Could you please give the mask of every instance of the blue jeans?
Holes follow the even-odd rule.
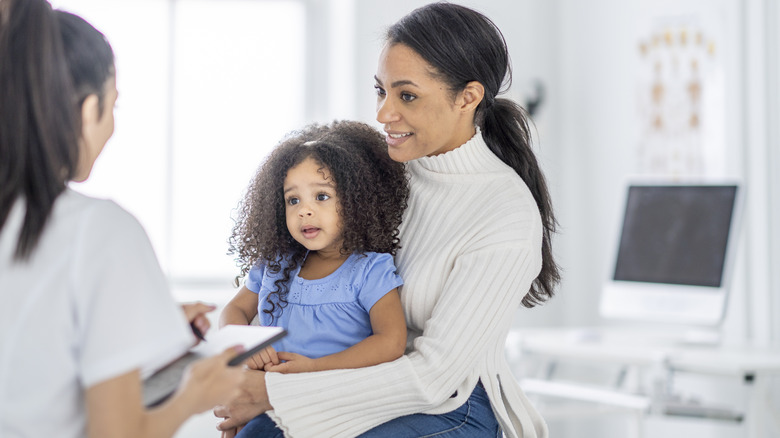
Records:
[[[502,432],[493,412],[486,392],[482,384],[478,383],[470,396],[463,405],[451,412],[437,415],[419,414],[412,414],[391,420],[358,436],[362,438],[423,438],[427,437],[446,438],[501,438]]]
[[[439,415],[413,414],[393,419],[370,430],[359,436],[359,438],[422,438],[426,437],[449,438],[500,438],[502,433],[491,407],[485,390],[481,383],[478,383],[471,395],[463,405],[451,412]],[[251,420],[235,438],[283,438],[283,434],[269,417],[263,414]]]
[[[248,422],[236,436],[235,438],[284,438],[283,432],[278,428],[273,420],[267,414],[261,414]]]

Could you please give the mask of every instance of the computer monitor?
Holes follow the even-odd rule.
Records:
[[[740,187],[736,184],[632,184],[628,188],[621,229],[611,276],[603,287],[600,304],[600,312],[603,317],[646,322],[665,322],[701,327],[716,327],[723,320],[729,293],[729,281],[735,256],[740,193]]]

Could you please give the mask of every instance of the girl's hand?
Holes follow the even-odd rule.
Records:
[[[253,370],[265,370],[265,367],[269,366],[278,365],[280,364],[280,360],[277,353],[273,347],[267,347],[254,355],[249,359],[246,362],[247,367]]]
[[[278,359],[285,361],[282,363],[270,365],[266,365],[265,371],[269,372],[290,373],[297,373],[318,371],[316,368],[316,364],[315,360],[299,354],[287,352],[277,352]]]

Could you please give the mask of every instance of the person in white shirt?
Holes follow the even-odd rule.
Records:
[[[54,11],[45,0],[0,0],[0,171],[0,437],[170,437],[188,417],[238,396],[245,372],[239,367],[228,367],[226,363],[242,349],[232,347],[221,354],[194,364],[185,375],[179,389],[167,402],[151,410],[143,408],[141,378],[187,350],[197,341],[187,322],[191,321],[202,330],[209,329],[204,313],[214,309],[203,304],[185,305],[185,313],[173,299],[146,234],[136,219],[112,201],[89,198],[67,187],[69,182],[87,180],[94,163],[114,129],[113,110],[117,97],[112,49],[101,33],[81,18],[62,11]]]
[[[393,362],[360,369],[298,374],[250,372],[245,396],[214,410],[216,415],[226,419],[218,426],[222,431],[241,424],[265,410],[287,437],[498,437],[546,437],[548,433],[544,420],[523,394],[506,361],[503,347],[519,306],[532,307],[551,298],[560,276],[551,251],[551,238],[556,225],[545,180],[531,146],[529,129],[523,109],[512,101],[497,97],[511,78],[508,55],[502,34],[490,20],[474,10],[449,3],[433,3],[411,12],[389,28],[376,73],[377,120],[384,125],[390,158],[405,163],[410,180],[410,199],[400,230],[401,245],[395,261],[405,282],[400,291],[410,336],[406,354]]]

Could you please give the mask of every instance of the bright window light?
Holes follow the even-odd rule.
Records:
[[[174,39],[173,124],[172,188],[171,273],[174,278],[197,280],[236,276],[235,263],[226,254],[228,238],[233,226],[231,215],[260,162],[285,133],[303,124],[304,44],[304,8],[297,2],[219,1],[178,1]]]
[[[227,255],[227,241],[233,226],[232,215],[258,165],[285,133],[304,124],[305,44],[305,4],[301,1],[194,0],[52,0],[52,6],[77,13],[103,32],[111,43],[116,55],[118,98],[115,133],[97,163],[89,182],[73,185],[74,189],[96,196],[112,198],[139,218],[152,240],[164,269],[174,283],[228,284],[238,272],[232,257]]]

